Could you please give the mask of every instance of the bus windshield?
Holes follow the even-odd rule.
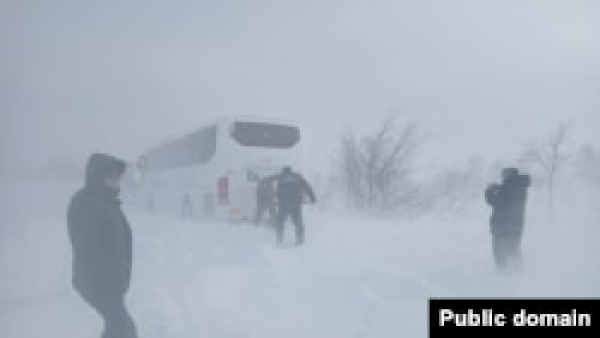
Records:
[[[299,129],[293,126],[281,125],[267,123],[249,122],[236,122],[232,124],[231,135],[239,144],[246,146],[280,148],[291,148],[299,141],[300,137]]]

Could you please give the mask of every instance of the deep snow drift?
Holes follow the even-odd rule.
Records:
[[[587,198],[584,202],[565,205],[554,224],[533,213],[529,216],[523,245],[525,265],[520,275],[501,275],[493,269],[487,221],[489,211],[483,203],[467,216],[448,217],[430,216],[416,220],[376,220],[319,211],[312,206],[306,207],[307,245],[299,248],[276,249],[272,229],[249,226],[186,221],[172,217],[144,215],[127,210],[134,233],[135,247],[134,275],[128,303],[142,337],[425,337],[427,330],[427,301],[429,297],[600,297],[600,233],[598,213]],[[20,185],[8,184],[1,198],[2,216],[0,270],[0,336],[8,338],[68,337],[91,337],[100,335],[100,318],[76,296],[70,286],[70,251],[64,218],[66,204],[76,185],[57,184],[42,187],[38,184]],[[290,224],[286,233],[290,242],[293,232]]]

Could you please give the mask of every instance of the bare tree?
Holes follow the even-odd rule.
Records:
[[[546,187],[548,194],[548,213],[551,218],[554,212],[554,196],[557,177],[564,169],[571,155],[567,148],[569,137],[569,127],[565,124],[561,124],[555,130],[551,132],[543,142],[537,145],[531,147],[522,154],[521,159],[522,163],[530,164],[537,166],[540,170],[542,175],[542,179]]]
[[[399,129],[396,123],[396,117],[392,116],[384,121],[375,134],[358,137],[350,130],[342,139],[342,155],[341,176],[347,199],[357,208],[369,210],[390,210],[401,206],[411,200],[415,192],[415,187],[410,184],[409,176],[411,172],[412,161],[419,144],[419,140],[416,125],[408,124]]]
[[[363,167],[362,163],[364,163],[356,137],[352,131],[348,131],[342,140],[342,160],[341,169],[342,185],[345,191],[345,194],[350,202],[354,204],[355,207],[363,208],[366,203],[366,197],[363,190],[364,185],[363,180]]]
[[[447,168],[440,172],[433,180],[429,197],[436,206],[439,211],[453,213],[463,213],[468,207],[481,200],[481,188],[483,185],[483,160],[473,155],[463,167]]]

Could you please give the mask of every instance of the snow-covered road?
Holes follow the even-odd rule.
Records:
[[[135,237],[134,275],[128,303],[142,337],[215,337],[234,338],[261,337],[427,337],[427,299],[432,297],[600,297],[600,260],[599,231],[590,215],[579,213],[567,223],[550,225],[534,220],[529,222],[524,243],[525,268],[520,275],[506,276],[495,272],[492,264],[485,208],[464,219],[433,217],[416,221],[402,220],[376,220],[318,212],[309,208],[307,212],[307,243],[304,247],[275,248],[272,229],[249,226],[186,221],[170,217],[128,213]],[[56,205],[56,211],[22,217],[29,212],[21,212],[15,217],[24,221],[3,228],[0,267],[0,336],[8,338],[68,337],[96,337],[101,329],[100,318],[75,295],[70,286],[70,254],[61,202]],[[290,242],[293,232],[290,225],[287,232]]]

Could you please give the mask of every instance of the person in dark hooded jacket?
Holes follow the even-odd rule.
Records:
[[[498,268],[503,270],[509,268],[516,269],[520,267],[521,261],[521,252],[520,248],[524,225],[525,206],[527,197],[527,189],[530,185],[530,176],[525,174],[520,174],[516,168],[505,168],[502,172],[502,184],[493,184],[489,185],[485,192],[485,197],[488,204],[493,208],[490,222],[491,224],[492,244],[494,259]]]
[[[311,203],[315,203],[316,199],[313,191],[311,187],[307,182],[300,174],[293,172],[291,168],[286,166],[282,170],[280,174],[277,178],[277,184],[276,195],[278,202],[278,210],[276,224],[276,239],[278,244],[282,244],[284,233],[284,224],[288,217],[291,217],[295,227],[296,242],[297,246],[303,244],[305,240],[305,231],[302,216],[302,204],[307,193]]]
[[[75,193],[70,202],[67,213],[68,232],[73,252],[73,285],[82,298],[102,316],[104,323],[103,338],[132,338],[137,337],[135,325],[125,306],[124,297],[130,286],[132,266],[132,234],[129,224],[121,209],[118,197],[120,180],[126,168],[125,162],[107,154],[92,154],[87,163],[84,187]]]
[[[274,183],[277,178],[277,175],[270,175],[260,180],[257,185],[256,198],[256,209],[254,223],[257,227],[260,223],[263,215],[265,211],[268,211],[271,218],[273,221],[276,217],[275,198],[275,194]]]

